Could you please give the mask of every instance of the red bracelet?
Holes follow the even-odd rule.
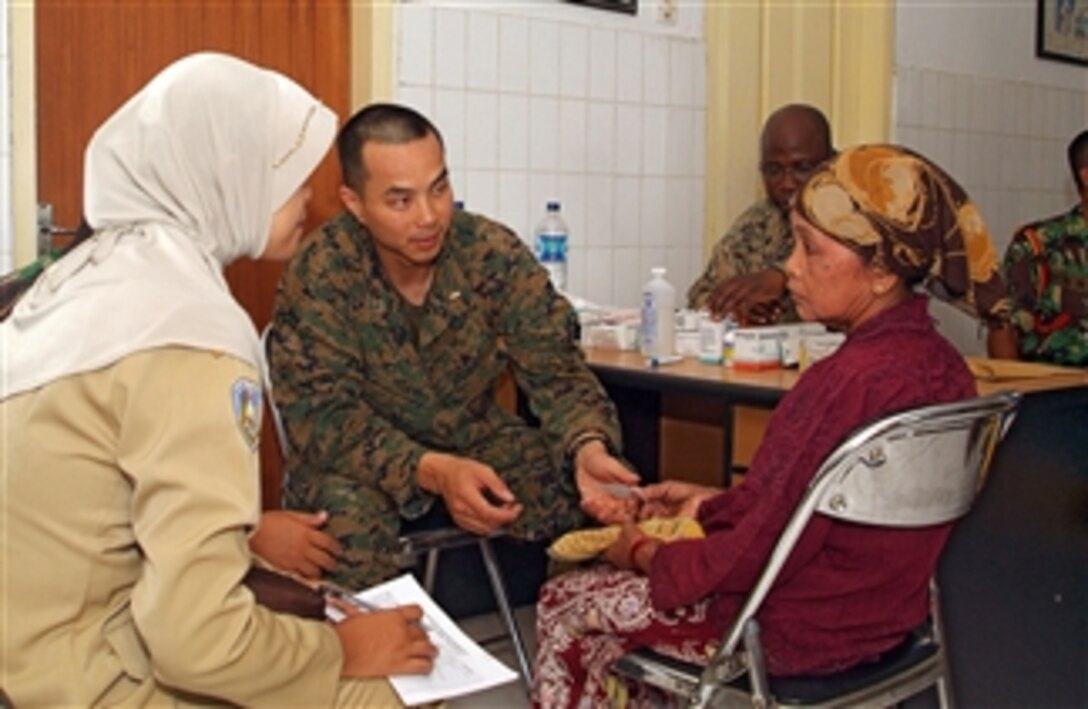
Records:
[[[639,550],[645,545],[649,543],[655,543],[659,540],[647,535],[642,535],[631,544],[628,554],[628,560],[629,568],[638,570],[636,563],[636,556]]]

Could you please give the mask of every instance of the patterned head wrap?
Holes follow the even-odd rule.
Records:
[[[808,180],[797,194],[794,207],[806,221],[912,284],[922,282],[935,296],[989,323],[1007,322],[1010,304],[990,235],[978,211],[959,184],[931,161],[902,147],[890,145],[865,145],[844,150],[822,165]]]

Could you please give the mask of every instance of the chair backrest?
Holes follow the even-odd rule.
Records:
[[[820,466],[781,535],[766,564],[708,671],[712,671],[718,661],[732,655],[741,639],[747,620],[755,615],[812,516],[817,513],[852,522],[881,526],[902,527],[928,526],[952,521],[966,513],[985,481],[996,447],[1013,421],[1022,395],[1002,392],[990,396],[914,409],[888,416],[857,430],[833,451]]]
[[[268,344],[271,324],[262,330],[260,335],[261,353],[261,370],[262,384],[268,404],[268,409],[271,413],[279,447],[284,460],[285,466],[288,459],[290,449],[281,415],[275,400],[272,382],[270,377]]]

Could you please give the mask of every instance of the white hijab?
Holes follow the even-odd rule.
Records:
[[[161,72],[97,129],[85,152],[84,210],[96,234],[50,267],[0,326],[0,400],[41,386],[62,377],[101,368],[135,352],[170,345],[223,351],[260,367],[260,344],[252,321],[230,294],[222,268],[240,256],[260,257],[266,246],[274,213],[301,187],[328,150],[336,131],[336,115],[293,81],[277,73],[222,54],[200,53],[181,59]]]

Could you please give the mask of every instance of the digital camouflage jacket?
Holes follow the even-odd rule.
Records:
[[[459,210],[454,215],[428,296],[414,325],[406,303],[386,278],[367,230],[346,212],[311,236],[284,274],[277,296],[270,341],[270,367],[275,399],[283,415],[290,445],[288,492],[304,503],[326,475],[380,490],[390,497],[402,517],[413,518],[428,510],[432,498],[413,483],[418,460],[428,450],[469,456],[490,465],[519,494],[515,478],[522,475],[555,481],[547,490],[520,491],[527,508],[556,496],[578,498],[564,460],[569,445],[584,432],[600,432],[615,451],[621,446],[616,410],[585,362],[569,331],[574,318],[571,306],[554,288],[528,248],[510,230],[483,217]],[[541,425],[537,431],[495,402],[496,380],[509,369]]]
[[[693,283],[688,292],[688,307],[694,309],[704,308],[709,297],[719,284],[736,276],[755,272],[774,266],[781,267],[789,257],[793,247],[792,232],[788,217],[769,199],[765,198],[753,204],[736,219],[722,238],[715,244],[704,273]],[[797,319],[788,295],[783,320],[789,321]]]

